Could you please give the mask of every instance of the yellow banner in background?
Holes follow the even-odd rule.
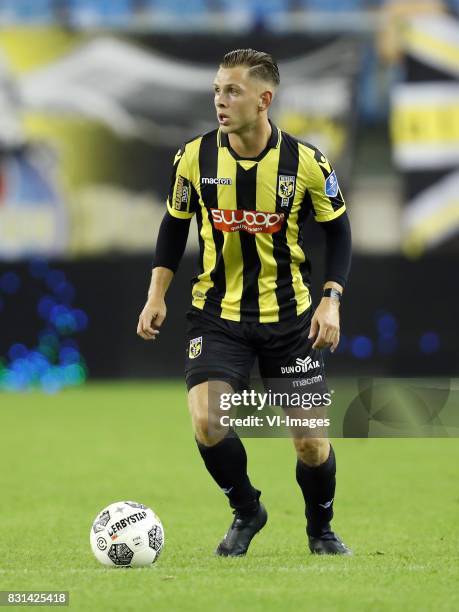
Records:
[[[426,143],[441,145],[443,143],[449,144],[455,142],[459,145],[459,86],[457,102],[449,102],[443,105],[434,103],[424,106],[414,105],[410,107],[399,107],[394,110],[391,123],[392,140],[396,146],[405,144]]]
[[[57,59],[65,53],[70,52],[78,44],[85,40],[85,35],[76,34],[63,29],[51,27],[47,28],[19,28],[0,30],[0,52],[3,52],[12,73],[21,74],[36,69]]]
[[[410,170],[447,169],[459,165],[459,83],[452,81],[443,82],[426,82],[402,83],[395,86],[392,95],[392,109],[390,126],[395,164],[402,169]]]
[[[413,18],[406,25],[403,32],[403,40],[405,51],[410,54],[440,70],[453,74],[459,74],[459,40],[458,33],[459,29],[457,19],[448,15],[439,15],[435,16],[422,16]]]
[[[394,86],[391,97],[392,109],[390,123],[394,162],[403,174],[407,192],[411,194],[404,207],[402,218],[402,250],[410,257],[416,257],[441,245],[457,235],[459,228],[459,122],[459,22],[451,16],[443,15],[418,16],[410,19],[404,31],[403,44],[407,69],[404,73],[405,82],[398,83]]]

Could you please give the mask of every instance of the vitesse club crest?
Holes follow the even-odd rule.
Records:
[[[278,194],[281,199],[281,207],[288,207],[294,194],[295,188],[295,176],[279,175],[278,184]]]
[[[189,347],[189,357],[190,359],[194,359],[200,356],[202,351],[202,336],[190,340]]]

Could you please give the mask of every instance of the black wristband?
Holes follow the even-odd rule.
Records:
[[[334,288],[327,288],[323,290],[323,294],[322,295],[323,297],[334,298],[338,300],[339,301],[341,301],[342,297],[342,293],[336,289]]]

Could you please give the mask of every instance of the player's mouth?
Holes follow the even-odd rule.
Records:
[[[228,125],[228,124],[230,120],[228,116],[224,114],[220,113],[217,114],[218,122],[222,125]]]

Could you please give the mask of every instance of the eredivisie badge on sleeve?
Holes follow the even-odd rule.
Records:
[[[182,212],[187,211],[190,197],[190,181],[183,176],[179,175],[177,179],[174,206],[175,209]]]
[[[332,171],[327,178],[325,184],[325,194],[329,197],[335,197],[338,195],[339,187],[338,180],[335,171]]]
[[[189,346],[189,350],[188,355],[190,359],[194,359],[200,356],[202,351],[202,346],[203,342],[202,340],[202,336],[201,336],[190,340]]]
[[[278,182],[278,194],[281,199],[281,207],[289,207],[290,201],[294,194],[295,188],[295,176],[283,175],[279,175]]]

